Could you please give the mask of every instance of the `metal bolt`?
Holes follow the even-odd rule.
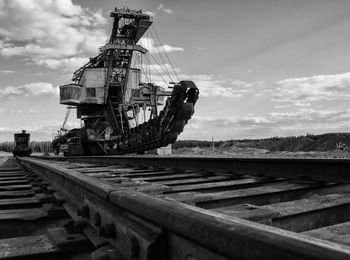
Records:
[[[74,234],[75,233],[81,233],[83,232],[83,228],[87,225],[86,224],[85,222],[74,222],[73,227]]]
[[[33,187],[32,190],[36,193],[43,193],[43,189],[38,187]]]
[[[105,236],[106,232],[105,227],[100,227],[98,231],[98,236],[103,237],[101,236]]]
[[[55,190],[49,186],[45,188],[45,193],[51,195],[55,192]]]
[[[71,220],[69,221],[63,225],[64,228],[70,231],[72,231],[74,227],[74,222]]]
[[[55,203],[56,206],[62,206],[62,204],[66,201],[62,198],[56,198]]]
[[[117,256],[113,248],[109,245],[105,245],[103,246],[91,253],[90,256],[91,260],[105,260],[120,259],[119,253],[118,256]]]
[[[130,243],[131,247],[130,250],[131,254],[130,257],[137,257],[139,254],[139,244],[137,238],[134,236],[133,235],[130,239]]]
[[[105,237],[108,238],[115,238],[116,234],[116,230],[114,224],[107,224],[105,227]]]
[[[100,212],[95,212],[94,217],[94,225],[98,227],[101,225],[101,217],[99,213]]]
[[[39,176],[32,171],[25,170],[25,174],[28,176],[36,177]]]
[[[89,217],[89,207],[86,205],[83,206],[79,209],[77,211],[77,215],[80,216],[85,217]]]
[[[107,238],[115,238],[116,234],[116,230],[114,225],[112,224],[107,224],[99,228],[98,233],[98,234],[101,238],[103,236]]]
[[[39,187],[44,188],[44,189],[50,185],[46,183],[37,182],[37,180],[35,183],[39,184]]]
[[[93,252],[90,256],[91,259],[94,260],[109,260],[111,259],[108,253],[109,252],[102,251],[98,251],[100,250]]]

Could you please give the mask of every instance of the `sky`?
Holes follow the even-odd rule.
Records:
[[[99,0],[0,0],[0,141],[12,141],[13,133],[25,129],[31,133],[31,140],[51,140],[54,132],[61,127],[65,116],[66,107],[59,104],[58,86],[69,82],[74,71],[98,53],[98,47],[103,46],[110,33],[112,20],[108,15],[116,6],[142,10],[153,16],[152,32],[156,31],[161,42],[152,39],[155,34],[147,33],[141,43],[160,61],[160,56],[153,52],[158,48],[168,55],[180,80],[193,80],[201,92],[195,108],[195,113],[179,139],[219,140],[314,134],[334,132],[350,132],[350,0],[181,0]],[[157,82],[166,75],[159,69],[152,78]],[[73,112],[69,120],[70,127],[77,122]],[[172,68],[166,59],[166,68]]]

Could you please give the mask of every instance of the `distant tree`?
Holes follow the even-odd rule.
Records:
[[[32,150],[34,152],[40,152],[38,153],[48,152],[50,151],[50,147],[51,143],[50,141],[31,141],[30,143],[29,141],[29,146]],[[14,147],[14,142],[2,142],[4,143],[0,143],[0,151],[11,152],[13,151]]]

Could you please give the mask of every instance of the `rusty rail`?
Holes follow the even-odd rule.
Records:
[[[22,158],[21,163],[37,172],[40,172],[44,179],[57,190],[72,198],[79,205],[83,205],[82,210],[86,212],[84,216],[93,228],[101,232],[101,223],[105,233],[108,226],[113,231],[109,239],[115,247],[122,251],[122,255],[139,259],[176,259],[180,251],[189,250],[186,254],[187,259],[350,259],[350,247],[279,229],[210,211],[178,202],[149,195],[132,190],[108,184],[91,177],[58,167],[50,163],[29,158]],[[301,176],[314,180],[323,181],[336,179],[342,182],[350,182],[346,172],[350,165],[348,160],[301,160],[275,159],[243,159],[183,158],[109,157],[99,157],[69,158],[69,160],[108,163],[151,165],[171,167],[202,168],[246,174],[300,178]],[[136,225],[142,226],[139,230],[144,233],[151,232],[153,236],[137,234]],[[96,223],[96,215],[100,218],[100,223]]]
[[[279,177],[283,177],[295,179],[300,179],[302,178],[311,180],[324,182],[329,181],[343,183],[350,183],[350,160],[344,159],[300,159],[278,158],[224,158],[202,157],[166,157],[126,156],[85,156],[83,157],[78,156],[74,157],[60,158],[63,160],[88,162],[105,163],[111,164],[115,163],[129,165],[136,165],[177,168],[218,171],[225,172],[230,172],[236,174],[243,174],[259,176]],[[50,157],[45,158],[50,160]]]

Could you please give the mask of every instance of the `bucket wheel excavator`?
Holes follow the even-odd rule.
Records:
[[[145,151],[165,146],[175,142],[194,112],[194,106],[198,98],[199,92],[195,84],[191,81],[170,82],[167,87],[172,91],[165,89],[151,82],[151,78],[143,71],[150,71],[151,61],[147,65],[142,61],[147,60],[148,51],[141,43],[141,37],[149,30],[152,23],[152,17],[140,11],[123,8],[117,8],[109,14],[113,19],[113,26],[109,40],[107,44],[99,48],[99,54],[89,60],[89,62],[74,72],[72,82],[59,87],[60,91],[60,103],[76,108],[77,118],[81,120],[82,127],[73,129],[57,136],[52,143],[53,150],[57,151],[63,147],[64,155],[103,155],[112,154],[141,153]]]

